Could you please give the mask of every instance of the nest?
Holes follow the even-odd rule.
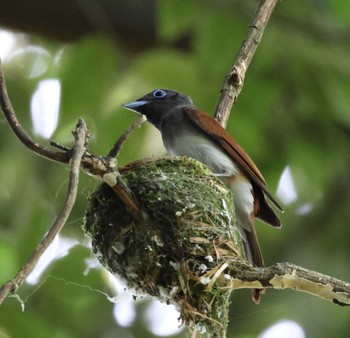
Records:
[[[166,158],[130,165],[122,171],[122,179],[134,194],[137,200],[149,217],[146,222],[136,222],[128,213],[125,206],[110,187],[104,183],[90,196],[89,205],[86,212],[84,229],[91,239],[93,251],[103,266],[113,274],[121,278],[129,287],[139,293],[150,295],[168,304],[175,304],[180,311],[183,323],[202,332],[208,332],[211,337],[224,337],[228,321],[229,298],[232,290],[223,286],[222,280],[231,278],[225,274],[226,261],[234,261],[238,264],[247,264],[240,236],[236,228],[232,192],[202,164],[193,159],[183,158]]]

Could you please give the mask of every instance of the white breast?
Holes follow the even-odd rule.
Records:
[[[193,158],[207,165],[212,170],[214,174],[222,174],[226,176],[236,175],[240,171],[228,155],[224,152],[212,141],[200,135],[189,134],[185,136],[177,137],[172,144],[167,144],[164,139],[164,144],[169,154],[173,155],[186,156]]]

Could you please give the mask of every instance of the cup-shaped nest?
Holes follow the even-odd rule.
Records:
[[[228,261],[243,265],[247,264],[240,236],[236,227],[232,192],[202,164],[192,159],[182,158],[165,158],[135,163],[121,170],[123,181],[133,193],[143,212],[147,214],[144,221],[135,221],[128,212],[126,207],[107,184],[101,184],[90,197],[85,219],[85,231],[92,240],[92,248],[102,265],[113,274],[119,277],[136,292],[153,296],[164,302],[174,304],[179,308],[183,322],[190,327],[209,332],[214,336],[224,337],[228,320],[229,297],[232,289],[223,286],[229,277],[225,272]]]

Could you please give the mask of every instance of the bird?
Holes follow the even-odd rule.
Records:
[[[264,262],[256,232],[254,222],[256,218],[276,228],[281,228],[282,224],[279,218],[268,203],[267,199],[278,209],[283,213],[283,209],[268,189],[265,179],[251,158],[230,134],[213,117],[197,108],[190,97],[174,90],[164,89],[156,89],[133,102],[125,103],[122,107],[146,116],[147,120],[160,131],[164,146],[170,155],[179,156],[186,156],[198,160],[210,168],[214,175],[221,179],[233,192],[238,229],[242,237],[247,258],[252,265],[258,267],[264,267]],[[253,292],[253,299],[258,303],[260,299],[260,288]]]

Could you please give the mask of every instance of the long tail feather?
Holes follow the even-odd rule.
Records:
[[[244,242],[245,246],[245,250],[248,258],[254,266],[260,267],[264,267],[264,262],[261,251],[257,236],[255,229],[254,224],[251,224],[251,229],[249,232],[248,230],[244,230],[245,236],[245,240]],[[261,297],[265,290],[266,289],[253,289],[252,292],[252,298],[255,303],[258,304],[260,303]]]

